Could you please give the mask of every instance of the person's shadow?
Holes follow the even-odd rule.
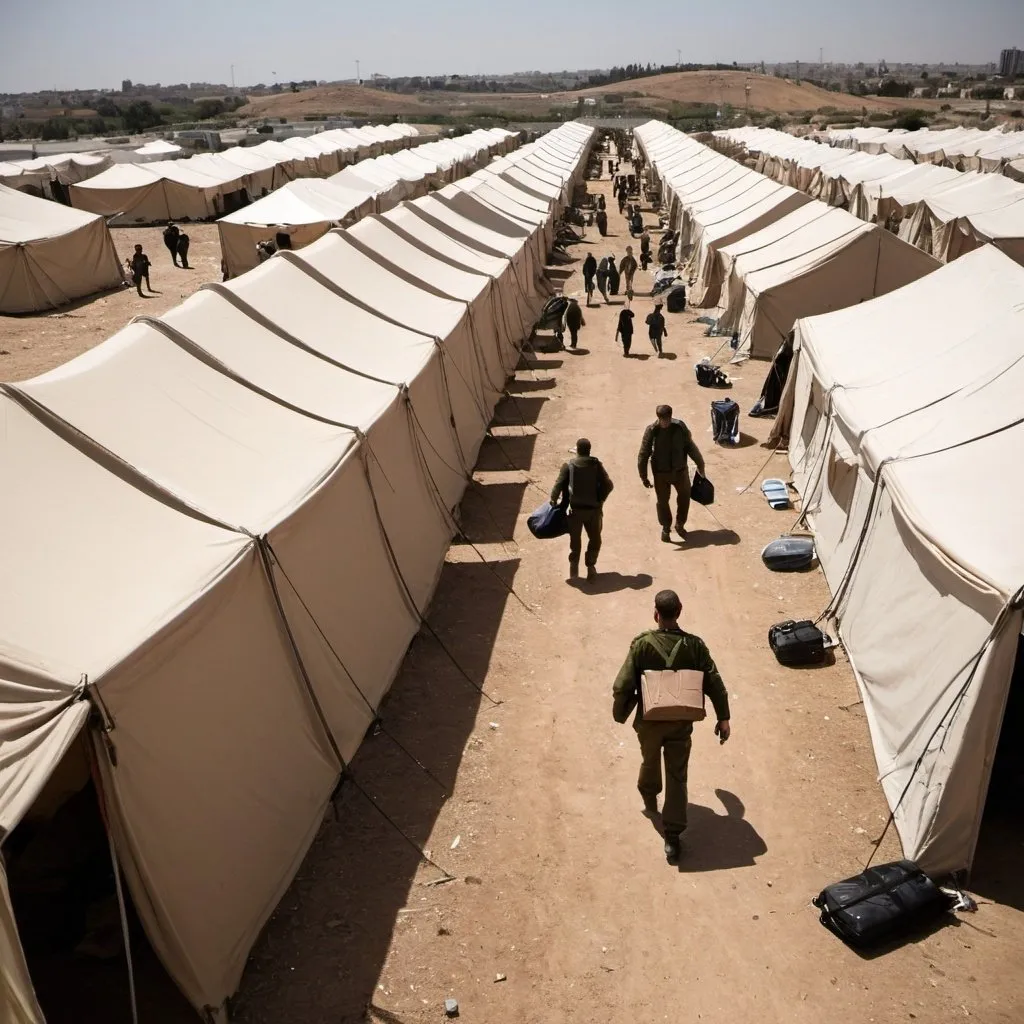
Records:
[[[568,580],[569,585],[585,593],[598,594],[604,594],[613,593],[629,589],[634,590],[646,589],[652,585],[654,579],[648,574],[642,573],[631,576],[625,576],[616,572],[599,572],[596,579],[589,581],[584,577]]]
[[[723,870],[754,866],[757,858],[768,852],[764,841],[744,815],[745,807],[738,797],[726,790],[716,788],[715,793],[725,809],[725,815],[719,814],[712,808],[690,803],[688,807],[688,827],[683,836],[683,852],[679,862],[680,873]]]

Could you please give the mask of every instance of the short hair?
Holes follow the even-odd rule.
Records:
[[[666,404],[661,404],[656,409],[656,416],[660,419],[671,418],[673,412],[672,407]]]
[[[669,590],[662,590],[655,597],[655,608],[660,618],[664,620],[673,621],[677,620],[682,610],[682,603],[676,592]]]
[[[591,451],[591,441],[586,438],[579,438],[576,443],[576,450],[578,455],[583,456],[588,456]]]

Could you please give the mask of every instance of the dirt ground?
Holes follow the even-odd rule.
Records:
[[[140,242],[152,262],[150,281],[155,292],[140,298],[133,286],[82,300],[56,312],[24,316],[0,316],[0,379],[13,382],[35,376],[67,361],[106,339],[139,315],[161,315],[207,283],[221,280],[221,251],[216,224],[197,223],[186,225],[190,240],[189,271],[174,267],[162,239],[163,227],[112,228],[111,233],[122,264]]]
[[[783,669],[767,649],[766,628],[781,618],[815,616],[828,600],[821,574],[773,575],[761,566],[760,548],[789,528],[795,515],[768,510],[756,487],[763,476],[786,476],[786,459],[762,447],[771,424],[745,416],[761,386],[766,364],[750,362],[734,371],[744,434],[737,448],[720,448],[710,441],[709,392],[696,386],[692,365],[717,349],[690,312],[669,315],[668,359],[653,359],[641,325],[651,306],[649,274],[637,274],[635,357],[625,360],[613,340],[618,304],[587,309],[579,350],[526,356],[496,417],[462,508],[466,538],[449,552],[429,624],[413,644],[383,714],[384,730],[366,742],[299,875],[254,951],[233,1010],[238,1024],[418,1024],[442,1020],[444,998],[457,998],[462,1020],[484,1024],[616,1024],[628,1020],[777,1024],[900,1022],[1018,1024],[1024,1017],[1019,953],[1024,946],[1024,892],[1019,881],[1021,833],[986,825],[972,882],[982,908],[875,959],[855,955],[821,928],[809,900],[825,884],[860,871],[887,819],[856,686],[846,661],[811,670]],[[654,593],[675,587],[684,599],[684,626],[706,638],[731,692],[733,737],[719,747],[709,721],[696,727],[690,770],[690,824],[681,865],[670,867],[634,788],[639,757],[633,730],[611,721],[610,687],[632,636],[649,626]],[[154,261],[155,299],[126,290],[54,316],[0,319],[0,374],[16,380],[49,368],[102,340],[140,312],[161,312],[220,274],[215,226],[197,225],[190,232],[196,271],[173,270],[156,229],[116,230],[119,252],[141,240]],[[536,542],[524,519],[544,498],[577,436],[588,435],[617,485],[608,506],[597,582],[568,584],[565,540]],[[690,423],[718,492],[714,507],[692,507],[687,543],[661,543],[652,496],[638,481],[635,460],[641,434],[659,402],[668,402]],[[552,272],[567,293],[581,290],[578,267],[587,249],[622,256],[629,237],[612,201],[609,239],[590,228],[575,265]],[[878,852],[883,861],[899,855],[892,833]],[[425,863],[399,829],[451,875]],[[590,188],[609,193],[607,177]]]
[[[640,330],[628,361],[612,341],[619,305],[587,309],[579,350],[527,357],[502,403],[462,510],[468,543],[454,545],[429,619],[439,641],[424,633],[413,646],[384,715],[386,731],[365,743],[336,808],[252,959],[234,1009],[241,1024],[347,1024],[366,1020],[398,1024],[438,1021],[446,996],[458,999],[462,1020],[495,1023],[652,1021],[785,1024],[979,1021],[1006,1024],[1024,1019],[1019,959],[1024,943],[1024,894],[1013,880],[1022,838],[984,836],[974,879],[982,909],[873,960],[853,954],[821,927],[808,900],[825,884],[860,871],[887,819],[856,687],[846,660],[810,671],[780,668],[767,648],[766,628],[782,618],[817,614],[828,600],[821,575],[772,575],[760,563],[760,548],[791,526],[793,514],[771,512],[756,490],[738,493],[749,481],[786,473],[785,459],[761,447],[770,423],[743,417],[741,446],[720,449],[709,438],[709,392],[696,386],[691,365],[716,347],[690,312],[669,316],[669,359],[654,359]],[[669,867],[634,787],[639,754],[632,730],[611,720],[610,686],[632,636],[649,625],[654,593],[667,585],[681,592],[685,626],[706,638],[732,693],[733,738],[719,747],[708,722],[697,726],[690,772],[690,825],[680,868]],[[524,518],[545,496],[576,437],[589,435],[617,486],[608,504],[598,582],[568,584],[565,541],[533,541]],[[694,507],[685,544],[660,542],[652,494],[641,487],[634,464],[641,432],[663,400],[690,422],[718,490],[713,508]],[[610,202],[610,237],[599,242],[594,228],[578,251],[623,254],[629,237]],[[750,362],[737,370],[734,394],[745,413],[759,390],[766,365]],[[415,839],[455,881],[425,863],[393,826]],[[878,852],[882,860],[899,856],[892,833]],[[432,774],[419,770],[390,738],[397,738]],[[652,300],[638,296],[633,303],[641,324]],[[565,292],[579,290],[578,263],[564,282]]]

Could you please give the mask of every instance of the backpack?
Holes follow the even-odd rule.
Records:
[[[731,380],[721,368],[707,361],[702,361],[694,366],[697,384],[702,387],[725,388],[731,387]]]
[[[780,664],[789,666],[819,664],[825,660],[826,643],[831,644],[831,639],[809,620],[794,621],[788,620],[771,626],[768,632],[769,645]]]
[[[721,444],[738,444],[740,436],[739,425],[739,406],[734,400],[728,398],[711,402],[711,413],[713,440]]]

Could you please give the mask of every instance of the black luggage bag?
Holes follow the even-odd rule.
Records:
[[[820,922],[851,947],[864,949],[897,939],[939,917],[942,913],[951,909],[951,901],[913,861],[902,860],[871,868],[859,875],[828,886],[811,902],[821,910]]]
[[[789,620],[772,625],[768,632],[768,642],[778,661],[783,665],[792,666],[819,664],[825,660],[826,645],[831,646],[831,639],[809,620]]]

